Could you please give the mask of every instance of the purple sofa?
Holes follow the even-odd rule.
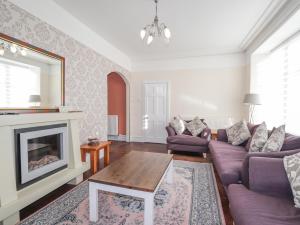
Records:
[[[243,183],[247,188],[249,181],[248,182],[249,174],[249,160],[253,157],[265,157],[282,158],[282,157],[300,152],[300,137],[295,135],[287,134],[281,151],[276,153],[250,153],[247,151],[249,143],[245,142],[240,146],[234,146],[228,143],[227,142],[227,137],[225,129],[219,129],[218,132],[217,140],[212,140],[209,144],[209,148],[213,163],[220,178],[226,190],[229,184],[236,184]],[[253,134],[256,126],[252,125],[248,125],[251,134]]]
[[[230,204],[230,208],[235,224],[236,225],[300,225],[300,209],[294,207],[293,197],[283,164],[283,160],[280,158],[252,157],[249,160],[249,167],[248,171],[249,175],[249,188],[241,184],[231,184],[228,188],[228,196]]]
[[[208,151],[208,146],[210,139],[211,135],[211,131],[208,127],[203,130],[200,135],[196,137],[191,134],[188,130],[185,130],[183,134],[179,135],[177,135],[175,131],[171,126],[167,126],[166,129],[168,134],[167,141],[168,150],[190,152],[207,153]]]

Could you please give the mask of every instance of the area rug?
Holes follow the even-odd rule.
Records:
[[[216,183],[211,163],[200,163],[181,161],[174,161],[173,184],[168,184],[163,181],[155,196],[154,225],[225,225],[223,213],[216,187]],[[104,192],[99,192],[99,220],[95,223],[89,221],[88,190],[88,182],[86,181],[73,189],[24,220],[20,222],[20,225],[114,225],[143,225],[143,217],[144,203],[142,199]]]

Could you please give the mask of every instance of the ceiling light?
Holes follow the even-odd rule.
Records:
[[[164,34],[165,38],[170,39],[171,37],[171,33],[169,28],[167,27],[165,27],[164,30]]]
[[[155,14],[154,21],[150,24],[144,27],[140,32],[140,36],[143,41],[147,35],[148,37],[146,42],[148,46],[149,45],[150,45],[155,37],[162,37],[167,40],[165,41],[168,43],[169,43],[171,36],[171,32],[169,28],[163,23],[159,24],[159,20],[157,14],[157,10],[158,0],[154,0],[155,4]]]
[[[153,36],[154,35],[150,34],[147,39],[147,45],[150,45],[152,43],[153,39]]]
[[[146,35],[146,30],[144,27],[140,32],[140,36],[143,41]]]
[[[14,55],[17,51],[17,48],[15,44],[14,44],[10,46],[10,50]]]
[[[0,56],[3,56],[5,52],[4,47],[4,45],[0,45]]]
[[[26,56],[27,54],[27,53],[26,49],[22,48],[20,51],[20,52],[22,56]]]

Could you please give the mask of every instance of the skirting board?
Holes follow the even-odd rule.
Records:
[[[131,136],[130,138],[130,142],[142,142],[157,143],[166,144],[166,138],[146,138],[142,136]]]
[[[108,140],[117,141],[126,141],[127,140],[127,136],[125,135],[108,135]]]

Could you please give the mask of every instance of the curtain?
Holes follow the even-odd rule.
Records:
[[[257,108],[257,109],[254,113],[254,121],[266,121],[269,127],[278,126],[282,124],[286,124],[286,131],[295,134],[300,134],[300,58],[300,38],[298,37],[289,42],[267,55],[256,64],[256,68],[255,89],[261,96],[263,104]]]

